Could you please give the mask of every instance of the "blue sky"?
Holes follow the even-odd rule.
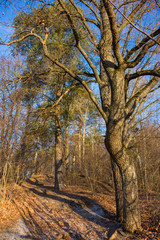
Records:
[[[10,37],[12,34],[13,33],[12,22],[16,15],[21,11],[25,11],[25,9],[28,9],[27,2],[27,0],[12,0],[10,1],[5,1],[8,3],[1,3],[0,6],[0,36],[2,39],[2,40],[6,42],[9,41]],[[8,46],[4,46],[0,45],[0,55],[8,55],[10,52],[10,50]]]
[[[18,1],[13,1],[13,4],[8,4],[10,3],[5,4],[1,4],[0,7],[0,36],[4,42],[9,40],[11,35],[13,31],[12,27],[11,29],[12,22],[15,16],[17,15],[19,6],[22,1],[16,0]],[[10,53],[9,48],[8,46],[4,46],[0,45],[0,55],[6,55]]]

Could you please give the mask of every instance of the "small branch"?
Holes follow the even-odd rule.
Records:
[[[126,61],[130,58],[133,53],[134,53],[146,44],[150,39],[149,37],[144,37],[146,38],[143,38],[141,42],[130,50],[125,57],[125,61]],[[160,34],[160,28],[158,28],[158,29],[154,31],[154,32],[149,35],[152,37],[154,37]]]
[[[131,97],[126,104],[126,118],[130,117],[132,115],[141,99],[145,98],[156,85],[160,80],[158,77],[153,77],[145,86],[137,91],[134,95],[134,96]]]
[[[160,89],[160,85],[150,91],[149,93],[152,93],[159,89]]]
[[[44,40],[45,45],[48,38],[49,32],[48,28],[46,28],[46,34]]]
[[[88,1],[90,3],[94,4],[95,7],[99,10],[100,10],[100,5],[97,0],[86,0],[86,3]],[[79,0],[82,2],[83,1],[84,3],[84,0]]]
[[[97,13],[91,6],[91,5],[86,2],[87,1],[81,0],[82,3],[88,7],[95,16],[98,22],[100,23],[100,19]],[[94,4],[99,11],[100,7],[99,6]],[[92,0],[92,2],[93,2],[93,1]]]
[[[144,97],[139,103],[139,104],[134,114],[133,116],[132,114],[131,120],[130,118],[129,125],[130,125],[134,123],[136,118],[140,112],[140,110],[145,102],[146,100]]]
[[[78,75],[85,75],[85,76],[94,78],[95,77],[94,73],[84,72],[78,72]],[[96,81],[92,81],[95,82],[96,84]]]
[[[83,56],[86,60],[89,65],[94,73],[95,77],[97,81],[97,82],[101,82],[101,80],[97,71],[96,67],[93,63],[89,56],[86,52],[82,47],[80,43],[79,35],[78,35],[76,26],[75,25],[70,13],[64,4],[65,3],[61,0],[58,0],[61,6],[64,10],[65,12],[72,29],[76,42],[76,45],[78,49]]]
[[[83,14],[80,10],[76,5],[74,1],[72,0],[70,0],[71,3],[76,10],[80,17],[89,35],[94,46],[97,48],[97,42],[95,37],[88,24],[87,23],[85,18]]]
[[[156,5],[160,8],[160,6],[157,0],[155,0]]]
[[[154,41],[151,41],[144,45],[142,49],[138,55],[135,59],[135,60],[132,61],[127,63],[127,67],[130,68],[132,68],[139,64],[146,54],[147,54],[148,50],[156,44]],[[160,40],[160,36],[159,36],[155,39],[158,41]]]
[[[7,43],[5,42],[0,38],[0,45],[5,45],[9,46],[15,43],[21,42],[22,41],[26,39],[31,36],[37,37],[40,41],[41,42],[43,42],[43,40],[38,34],[34,33],[30,32],[32,33],[29,33],[26,35],[16,40],[11,41]]]
[[[140,114],[146,110],[154,104],[158,102],[160,99],[159,97],[157,100],[156,98],[156,100],[152,102],[140,111],[139,114]]]
[[[55,101],[57,102],[53,101],[55,100],[45,94],[35,89],[29,89],[29,91],[34,92],[35,92],[42,95],[43,96],[47,98],[52,102],[53,102],[52,108],[53,107],[57,106],[64,97],[64,96],[68,94],[68,92],[69,92],[73,89],[81,85],[79,84],[81,83],[76,83],[78,84],[73,85],[65,90],[64,94],[63,92],[62,95]],[[26,90],[25,88],[24,90]]]
[[[151,36],[142,30],[135,26],[137,25],[133,24],[129,17],[128,18],[124,15],[126,14],[124,14],[118,9],[114,3],[111,2],[113,1],[107,0],[111,3],[109,4],[112,4],[123,17],[137,30],[145,35],[152,40],[157,44],[160,45],[159,41],[158,43],[154,38],[151,37],[153,36]],[[147,1],[143,1],[141,3],[143,4]],[[141,5],[140,3],[139,5]]]
[[[141,76],[145,76],[148,75],[160,77],[160,69],[159,71],[157,70],[143,70],[141,71],[137,71],[136,73],[130,74],[126,74],[126,76],[125,77],[128,82],[133,79],[137,78]]]
[[[97,27],[100,29],[100,24],[95,21],[94,19],[86,18],[86,21],[92,23]]]

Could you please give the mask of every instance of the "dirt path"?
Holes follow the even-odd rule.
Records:
[[[24,218],[19,218],[13,226],[9,228],[5,231],[0,233],[0,240],[15,240],[30,239],[30,231],[28,227],[25,223],[23,219]]]
[[[22,187],[26,189],[24,194],[20,194],[14,201],[22,217],[13,227],[7,230],[7,233],[0,234],[0,240],[13,240],[32,239],[43,240],[66,239],[81,240],[85,239],[92,240],[101,240],[105,239],[116,240],[131,239],[121,231],[120,226],[116,223],[114,213],[108,211],[94,199],[91,196],[89,192],[83,191],[79,192],[72,188],[65,190],[67,191],[57,192],[53,191],[53,187],[30,180]],[[29,197],[25,197],[26,192]]]

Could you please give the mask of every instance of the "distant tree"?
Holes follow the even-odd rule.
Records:
[[[136,149],[133,150],[136,158],[137,158],[137,165],[138,173],[139,189],[141,189],[146,195],[146,199],[148,199],[149,192],[151,191],[155,191],[159,192],[160,190],[160,183],[159,185],[160,179],[159,156],[160,133],[158,124],[154,125],[150,124],[141,125],[141,127],[137,133],[134,140],[136,145]]]
[[[22,158],[17,159],[17,155],[20,149],[22,138],[24,132],[23,128],[25,128],[25,117],[26,109],[23,105],[23,101],[24,93],[23,89],[21,89],[20,84],[20,80],[19,78],[21,69],[18,62],[14,62],[16,61],[11,58],[9,60],[4,57],[1,57],[0,62],[0,180],[5,192],[5,188],[7,183],[11,181],[17,181],[19,180],[21,165],[22,167],[24,163]],[[23,170],[22,173],[23,176]]]

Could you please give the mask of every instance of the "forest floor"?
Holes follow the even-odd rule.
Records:
[[[98,240],[103,239],[118,240],[151,239],[156,240],[160,239],[160,201],[158,201],[159,197],[155,193],[150,193],[149,199],[148,203],[145,199],[144,195],[140,195],[140,205],[142,217],[142,223],[143,231],[130,235],[123,232],[120,226],[116,221],[115,212],[115,206],[114,191],[110,186],[98,183],[98,192],[93,195],[90,190],[89,190],[85,181],[81,179],[77,180],[82,184],[78,186],[72,185],[67,186],[63,191],[58,192],[54,191],[53,183],[53,179],[42,176],[29,179],[20,185],[10,185],[7,190],[8,198],[4,201],[0,201],[0,240],[21,240],[25,239],[32,240],[52,240],[57,239],[74,240],[82,240],[86,239],[91,240]]]

